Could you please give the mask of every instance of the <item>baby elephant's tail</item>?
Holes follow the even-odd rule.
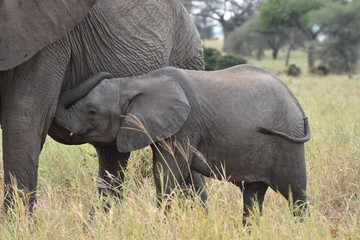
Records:
[[[268,134],[273,134],[281,136],[293,142],[300,143],[301,143],[305,142],[309,140],[311,135],[310,133],[310,129],[307,116],[302,120],[304,120],[304,124],[305,136],[303,137],[293,137],[288,135],[284,133],[279,131],[261,127],[259,130],[261,133]]]

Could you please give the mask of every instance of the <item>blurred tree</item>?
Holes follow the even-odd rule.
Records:
[[[329,5],[325,8],[313,15],[313,21],[323,26],[323,32],[325,36],[325,40],[321,43],[318,55],[322,62],[329,67],[332,72],[343,73],[347,73],[350,78],[351,78],[355,71],[360,57],[360,1],[336,1]]]
[[[288,32],[281,28],[280,27],[265,31],[261,29],[259,25],[260,21],[260,17],[259,14],[255,14],[249,21],[242,26],[231,32],[225,43],[225,49],[226,51],[244,55],[247,56],[252,56],[255,50],[257,59],[261,58],[261,55],[265,49],[271,49],[272,53],[273,59],[276,59],[280,48],[287,44],[289,41],[289,37]]]
[[[265,31],[260,31],[262,37],[263,37],[270,49],[272,49],[272,56],[274,60],[277,59],[278,53],[281,48],[282,47],[287,44],[289,43],[289,36],[288,32],[284,30],[285,29],[279,27],[279,28],[274,29]]]
[[[240,54],[246,56],[254,56],[254,51],[256,55],[256,58],[260,60],[265,49],[271,49],[273,59],[277,58],[279,50],[286,45],[292,42],[292,47],[303,46],[304,38],[300,31],[291,31],[291,29],[280,27],[275,28],[267,30],[262,30],[260,26],[260,14],[255,14],[247,23],[231,32],[225,42],[225,51]]]
[[[206,17],[202,16],[195,16],[194,19],[195,24],[199,33],[200,37],[202,40],[207,39],[211,39],[214,35],[214,30],[215,24],[210,20]]]
[[[227,38],[228,34],[232,31],[237,27],[241,26],[255,14],[259,7],[259,3],[263,0],[198,0],[192,2],[196,2],[196,5],[199,11],[196,15],[205,17],[217,21],[221,25],[225,39]]]
[[[262,58],[264,50],[268,48],[267,42],[266,41],[259,31],[258,23],[259,17],[254,17],[251,19],[242,26],[237,28],[231,32],[225,41],[224,46],[224,51],[239,54],[245,56],[256,56],[256,58],[260,60]]]
[[[325,6],[330,0],[269,0],[263,4],[260,11],[261,19],[260,25],[263,30],[272,30],[280,28],[286,28],[293,31],[298,30],[302,31],[308,42],[307,50],[308,56],[308,66],[310,71],[313,71],[315,68],[314,45],[317,41],[317,37],[318,37],[322,30],[322,26],[310,21],[310,17],[314,12],[319,10]],[[293,36],[292,39],[296,39]],[[290,46],[291,49],[291,43]]]

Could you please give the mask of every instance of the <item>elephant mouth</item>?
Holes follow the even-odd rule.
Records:
[[[56,124],[53,124],[50,128],[48,133],[55,141],[68,145],[78,145],[83,144],[86,142],[79,140],[81,139],[75,139],[75,135],[73,134],[70,138],[70,131],[66,129],[58,127]]]
[[[95,128],[94,126],[93,128],[83,129],[85,130],[73,131],[68,131],[70,132],[69,135],[70,138],[73,139],[80,137],[82,137],[82,138],[90,134],[91,134],[91,133]]]
[[[98,134],[100,133],[96,132],[96,127],[93,128],[90,128],[84,131],[74,132],[70,132],[69,135],[69,139],[74,142],[80,142],[84,143],[97,144],[95,145],[110,143],[116,140],[114,139],[113,138],[107,135],[105,136],[102,134]]]
[[[71,143],[80,144],[90,143],[92,139],[93,141],[94,139],[88,136],[88,134],[84,133],[86,134],[81,134],[73,133],[72,136],[70,132],[68,139]]]
[[[53,125],[50,129],[49,134],[54,140],[63,144],[70,145],[79,145],[87,143],[89,143],[93,145],[100,146],[110,145],[114,144],[115,140],[108,140],[110,139],[104,140],[99,137],[101,136],[97,136],[89,130],[82,132],[84,133],[77,132],[73,132],[72,136],[70,136],[71,131],[67,130],[68,131],[64,131],[64,128],[59,128],[55,125]]]

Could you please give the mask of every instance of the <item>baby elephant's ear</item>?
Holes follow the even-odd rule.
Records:
[[[125,88],[121,97],[128,98],[128,106],[125,114],[121,119],[120,129],[117,136],[117,147],[119,152],[128,152],[139,149],[165,138],[167,138],[174,134],[182,127],[190,113],[191,108],[183,89],[177,81],[170,77],[160,78],[141,78],[134,80],[129,80],[130,82]]]

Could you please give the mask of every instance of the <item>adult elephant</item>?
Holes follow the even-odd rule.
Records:
[[[67,0],[35,1],[3,0],[0,4],[0,82],[1,124],[3,131],[3,149],[5,198],[4,205],[6,209],[12,206],[15,181],[18,189],[30,194],[27,202],[31,213],[35,201],[39,155],[48,133],[57,141],[67,144],[82,144],[82,142],[72,142],[68,131],[57,126],[52,123],[60,93],[77,85],[99,71],[106,71],[117,77],[123,77],[143,74],[167,65],[190,69],[204,69],[203,55],[200,40],[194,24],[178,0],[102,0],[94,5],[94,1],[79,0],[75,1]],[[99,177],[116,187],[123,181],[122,168],[126,167],[129,153],[119,153],[114,145],[95,146],[99,159]],[[195,189],[201,189],[204,182],[202,177],[195,175]],[[107,171],[114,175],[117,181],[112,181],[104,176]],[[107,194],[104,189],[100,189],[100,193]],[[202,196],[206,200],[206,193]]]

